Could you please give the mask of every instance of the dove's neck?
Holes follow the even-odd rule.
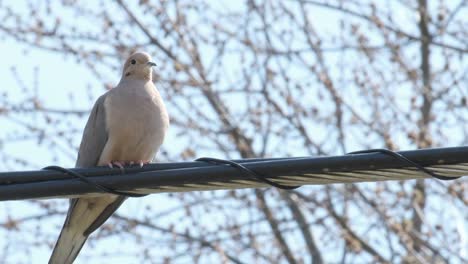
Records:
[[[116,88],[119,87],[123,88],[132,87],[132,89],[136,89],[140,88],[142,89],[148,85],[148,84],[152,84],[151,78],[150,80],[146,79],[126,78],[122,78]]]
[[[126,71],[124,71],[121,81],[121,82],[125,80],[147,81],[152,81],[152,73],[151,68],[147,67],[145,67],[141,69],[137,69]]]

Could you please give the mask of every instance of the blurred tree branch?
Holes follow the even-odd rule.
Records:
[[[462,15],[467,1],[437,1],[415,0],[406,2],[359,0],[342,1],[296,0],[284,1],[272,0],[226,1],[152,0],[133,2],[118,0],[106,2],[65,1],[25,1],[22,9],[11,3],[0,3],[0,36],[26,49],[62,55],[75,60],[101,83],[101,87],[88,87],[89,104],[104,90],[111,89],[120,74],[121,61],[132,51],[142,49],[152,54],[158,63],[155,79],[170,112],[172,142],[167,142],[159,158],[169,160],[192,159],[199,156],[239,158],[343,154],[351,150],[384,147],[396,150],[466,144],[468,132],[467,74],[466,19]],[[466,181],[443,183],[432,181],[416,181],[367,184],[305,187],[289,192],[267,189],[175,194],[142,198],[140,215],[119,213],[103,229],[96,239],[107,238],[139,245],[136,249],[127,253],[140,261],[155,261],[261,263],[283,262],[296,263],[348,263],[379,262],[444,263],[468,261],[462,238],[465,232],[456,221],[467,221],[463,214],[468,203]],[[25,80],[19,67],[11,71],[22,95],[18,97],[12,89],[2,88],[0,95],[0,126],[6,127],[0,137],[0,157],[6,170],[38,165],[10,150],[18,146],[39,149],[54,161],[72,161],[83,128],[77,125],[86,119],[87,111],[82,100],[74,97],[83,91],[70,91],[69,108],[53,106],[42,93],[53,93],[58,87]],[[12,242],[0,252],[0,259],[8,263],[11,250],[30,251],[43,245],[51,245],[59,227],[53,224],[65,203],[58,201],[28,202],[24,203],[35,213],[29,217],[16,217],[17,207],[7,207],[5,217],[0,218],[0,232]],[[114,249],[96,243],[96,249],[84,251],[97,258]],[[173,202],[175,206],[161,212],[161,200]],[[16,241],[11,234],[29,236],[28,240]],[[35,236],[30,238],[30,223],[36,223]]]

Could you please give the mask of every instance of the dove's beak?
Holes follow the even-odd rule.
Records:
[[[151,67],[153,66],[157,66],[156,63],[155,63],[151,61],[150,61],[146,64]]]

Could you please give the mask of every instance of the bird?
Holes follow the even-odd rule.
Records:
[[[124,63],[121,79],[117,86],[109,90],[98,98],[92,109],[84,130],[75,167],[114,166],[122,168],[126,165],[138,164],[142,167],[153,159],[162,144],[169,126],[169,117],[164,103],[158,91],[152,81],[152,67],[156,65],[152,60],[150,55],[144,52],[135,52]],[[49,260],[49,264],[64,264],[73,263],[90,234],[100,227],[119,207],[126,200],[125,196],[110,194],[106,194],[101,196],[74,198],[70,200],[70,204],[66,219]]]

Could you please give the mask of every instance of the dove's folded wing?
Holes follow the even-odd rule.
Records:
[[[76,167],[88,167],[97,166],[100,157],[108,138],[107,127],[106,129],[105,107],[104,102],[106,98],[107,93],[99,98],[96,102],[90,114],[88,121],[84,130],[83,137],[80,146],[76,163]]]

